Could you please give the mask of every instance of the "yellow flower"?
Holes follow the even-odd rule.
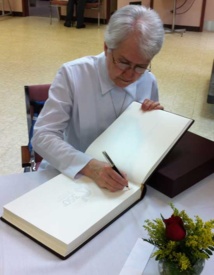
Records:
[[[205,222],[197,215],[194,220],[189,217],[184,210],[180,211],[171,203],[170,205],[173,211],[172,218],[166,220],[162,216],[162,219],[158,218],[152,221],[146,220],[143,227],[147,230],[150,239],[143,239],[146,241],[156,246],[157,250],[153,253],[153,257],[156,257],[156,260],[166,260],[171,263],[176,265],[181,271],[191,269],[197,260],[202,259],[208,259],[212,254],[214,250],[214,235],[213,231],[214,227],[214,220],[212,220]],[[181,240],[170,240],[167,236],[172,234],[166,234],[166,228],[165,224],[168,220],[173,222],[176,221],[184,227],[186,234]]]

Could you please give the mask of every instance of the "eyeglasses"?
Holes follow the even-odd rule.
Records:
[[[113,55],[113,50],[111,50],[112,58],[113,63],[114,63],[117,68],[123,71],[126,71],[130,69],[131,69],[135,70],[133,71],[139,74],[143,74],[147,69],[147,68],[149,65],[149,64],[145,67],[144,67],[137,65],[134,66],[126,62],[118,61],[116,61]]]

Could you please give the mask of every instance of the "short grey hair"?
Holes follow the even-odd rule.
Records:
[[[109,50],[110,49],[115,49],[131,34],[137,32],[137,36],[139,41],[139,47],[144,57],[150,60],[159,52],[162,46],[164,38],[164,31],[163,24],[158,14],[154,10],[138,5],[127,5],[117,10],[111,17],[106,29],[105,34],[105,42]]]

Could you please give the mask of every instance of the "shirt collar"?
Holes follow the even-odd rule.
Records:
[[[103,95],[105,94],[115,87],[115,85],[111,79],[109,77],[107,68],[106,59],[105,53],[104,52],[99,55],[98,54],[97,68],[100,81],[101,91],[101,92]]]

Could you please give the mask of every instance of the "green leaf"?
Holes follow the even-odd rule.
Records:
[[[158,254],[155,258],[156,261],[159,261],[160,260],[160,256]]]
[[[213,254],[212,251],[208,250],[210,249],[205,249],[205,251],[208,255],[212,255]]]
[[[163,218],[162,214],[160,214],[161,217],[164,222],[164,216]]]

